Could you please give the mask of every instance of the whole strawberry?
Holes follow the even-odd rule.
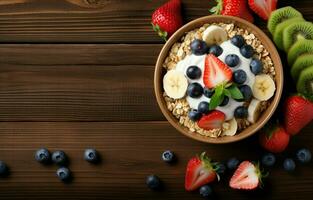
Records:
[[[263,128],[260,132],[259,138],[261,146],[268,151],[272,152],[273,153],[279,153],[284,151],[287,147],[289,143],[290,136],[282,126],[278,124],[269,124]]]
[[[179,0],[171,0],[167,2],[167,3],[156,9],[152,15],[152,22],[153,30],[157,32],[160,37],[166,41],[172,34],[182,26],[183,22],[181,12],[181,1]]]
[[[313,117],[313,103],[307,99],[301,96],[297,95],[296,96],[292,96],[286,99],[284,106],[284,125],[286,130],[289,134],[294,135],[300,132],[300,130],[312,121]]]
[[[245,0],[216,0],[217,4],[217,6],[212,8],[210,11],[215,14],[217,14],[233,16],[239,17],[251,22],[255,21],[254,20],[253,17],[250,12],[247,5],[247,1]]]
[[[277,4],[277,0],[248,0],[249,7],[260,17],[265,20],[268,20],[270,15],[272,11],[276,10]]]

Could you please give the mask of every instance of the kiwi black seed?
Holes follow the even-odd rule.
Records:
[[[312,40],[313,38],[313,24],[310,22],[294,22],[294,23],[285,28],[285,29],[283,32],[283,41],[284,49],[287,53],[289,49],[296,41],[305,39]]]
[[[307,55],[303,55],[298,57],[293,65],[292,64],[291,70],[291,74],[294,80],[297,81],[300,74],[302,70],[312,65],[313,65],[313,54],[309,54]]]
[[[304,40],[299,40],[294,44],[291,47],[288,52],[288,57],[287,55],[288,63],[291,67],[295,61],[299,56],[307,54],[313,54],[313,40],[309,40],[303,39]]]
[[[297,88],[298,92],[299,92],[307,96],[312,96],[313,94],[313,64],[312,66],[305,68],[300,74],[297,84]]]
[[[276,26],[282,22],[291,18],[298,17],[302,17],[302,14],[298,11],[292,7],[291,6],[287,6],[276,10],[272,12],[268,22],[267,26],[271,34],[274,34]]]

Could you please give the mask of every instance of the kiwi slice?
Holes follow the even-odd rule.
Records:
[[[313,94],[313,65],[309,67],[308,67],[301,72],[297,83],[297,88],[298,92],[302,93],[303,94],[308,96],[312,96]]]
[[[282,22],[291,18],[298,17],[302,17],[302,14],[298,11],[292,7],[291,6],[287,6],[276,10],[271,13],[267,26],[271,34],[274,34],[276,26]]]
[[[285,22],[282,22],[276,26],[275,31],[273,35],[273,39],[276,45],[280,50],[284,50],[283,41],[283,32],[285,28],[292,24],[297,22],[301,22],[305,20],[301,17],[296,17],[283,21]]]
[[[303,55],[297,58],[294,64],[292,65],[291,70],[291,74],[294,80],[297,81],[298,77],[302,70],[312,65],[313,65],[313,55],[309,54],[307,55]]]
[[[294,44],[297,40],[301,40],[305,39],[312,40],[313,38],[313,24],[310,22],[294,22],[294,23],[285,28],[285,29],[283,32],[283,40],[284,50],[287,52],[292,44]]]
[[[295,61],[299,56],[309,54],[313,54],[313,40],[309,40],[303,39],[302,40],[298,40],[295,44],[292,45],[288,52],[288,57],[287,55],[288,63],[291,67]]]

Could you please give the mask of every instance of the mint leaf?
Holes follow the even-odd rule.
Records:
[[[227,89],[224,89],[223,93],[225,94],[223,95],[227,95],[225,96],[231,97],[231,95],[230,91],[226,88]]]
[[[223,100],[224,96],[224,86],[222,85],[220,85],[215,88],[215,92],[211,98],[210,100],[209,109],[212,110],[216,108],[216,107],[220,105]]]
[[[238,100],[243,99],[243,96],[241,92],[238,88],[237,86],[233,85],[228,88],[224,90],[228,90],[230,92],[231,96],[233,99],[237,99]]]

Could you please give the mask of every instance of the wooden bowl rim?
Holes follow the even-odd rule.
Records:
[[[208,143],[219,144],[229,143],[239,141],[248,137],[254,134],[266,124],[273,114],[277,107],[281,97],[283,86],[283,69],[280,57],[274,45],[264,32],[253,24],[249,22],[239,18],[231,16],[212,15],[199,18],[188,23],[175,32],[163,47],[158,57],[155,68],[154,79],[154,89],[157,102],[163,114],[172,126],[176,128],[182,134],[195,140]],[[276,75],[275,79],[276,85],[276,89],[274,99],[272,99],[270,105],[262,114],[256,123],[251,125],[239,133],[234,136],[226,136],[215,138],[203,136],[198,133],[190,132],[188,128],[180,124],[170,111],[167,108],[165,100],[163,96],[163,86],[162,82],[163,78],[162,73],[164,60],[168,55],[168,53],[175,42],[181,39],[182,36],[187,32],[202,26],[207,23],[232,23],[253,33],[262,43],[269,53],[274,64]]]

